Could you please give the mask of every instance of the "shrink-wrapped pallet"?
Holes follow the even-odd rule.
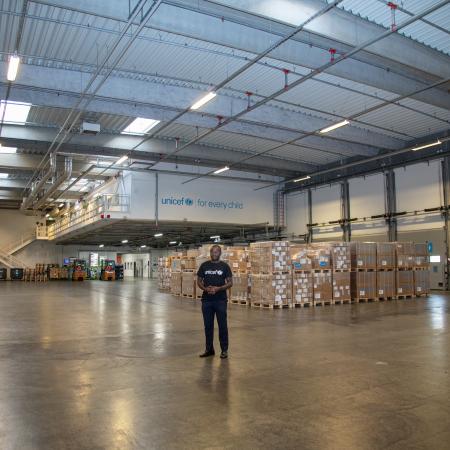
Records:
[[[414,270],[414,294],[419,296],[422,295],[428,295],[430,292],[430,274],[429,270]]]
[[[376,250],[376,244],[369,242],[351,242],[351,260],[352,270],[364,269],[376,269],[377,265]]]
[[[399,270],[396,272],[396,276],[397,296],[410,296],[414,295],[414,276],[412,270]]]
[[[428,268],[429,266],[429,262],[428,245],[425,243],[415,243],[414,246],[414,267],[417,268]]]
[[[233,275],[233,285],[231,289],[231,300],[236,301],[243,301],[248,302],[249,286],[249,275],[246,273],[238,273]]]
[[[351,301],[351,288],[350,290],[351,279],[350,272],[346,271],[341,272],[333,272],[332,276],[333,294],[333,300],[338,302],[343,301]]]
[[[396,290],[396,272],[392,270],[390,271],[377,271],[377,294],[378,298],[386,299],[393,298],[397,295]]]
[[[182,295],[188,297],[193,298],[195,297],[196,283],[197,275],[193,272],[182,272]]]
[[[246,247],[227,247],[224,251],[222,255],[222,260],[227,263],[230,267],[233,273],[244,273],[248,272],[249,268],[248,255],[248,251]]]
[[[293,280],[293,302],[298,304],[311,303],[313,300],[313,276],[312,272],[308,271],[294,271],[292,276]]]
[[[290,262],[289,241],[269,241],[267,242],[259,242],[250,244],[249,255],[251,271],[255,274],[268,274],[276,272],[290,272]]]
[[[251,303],[254,303],[266,305],[287,305],[291,303],[292,299],[292,283],[291,274],[287,273],[275,273],[271,274],[252,274],[251,279]]]
[[[313,272],[313,290],[314,302],[332,302],[333,295],[332,282],[332,275],[330,271],[324,272]]]
[[[396,268],[396,244],[389,242],[385,242],[376,244],[377,250],[376,248],[377,256],[377,267],[379,270],[394,269]]]
[[[415,245],[411,242],[396,242],[397,267],[400,269],[413,269],[414,265]]]
[[[181,295],[182,293],[182,273],[180,272],[173,272],[171,273],[170,286],[170,292],[174,295]]]
[[[333,270],[351,270],[351,253],[350,244],[346,242],[330,242],[331,254],[331,258]]]
[[[356,271],[351,273],[351,294],[352,300],[367,300],[374,299],[378,298],[376,285],[377,281],[377,273],[374,271]]]
[[[290,260],[292,267],[294,271],[298,270],[307,271],[312,269],[312,263],[311,259],[309,255],[309,249],[307,245],[303,244],[295,244],[290,246]]]

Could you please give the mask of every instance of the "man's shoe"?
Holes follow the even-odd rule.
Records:
[[[213,351],[206,351],[198,356],[201,358],[203,358],[213,356],[215,355],[215,352]]]
[[[220,357],[221,359],[225,359],[228,358],[228,352],[224,351],[222,351]]]

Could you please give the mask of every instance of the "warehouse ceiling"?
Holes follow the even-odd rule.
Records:
[[[70,155],[75,160],[71,179],[60,187],[58,201],[79,197],[122,169],[179,171],[179,164],[191,167],[192,182],[225,166],[233,169],[220,175],[246,178],[250,172],[259,174],[268,184],[304,178],[351,163],[362,163],[447,136],[450,122],[450,1],[426,0],[405,0],[398,2],[355,0],[332,1],[312,0],[217,1],[197,0],[118,0],[76,1],[4,0],[0,2],[0,132],[0,207],[17,207],[49,165],[50,155],[55,155],[59,168]],[[123,133],[138,118],[152,119],[152,126],[139,135]],[[15,81],[7,81],[10,57],[16,54],[21,58]],[[17,119],[7,111],[16,102],[27,108],[26,118]],[[80,134],[84,121],[101,125],[99,134]],[[423,151],[424,157],[450,149],[437,145]],[[194,109],[194,104],[210,93],[210,100]],[[118,168],[115,162],[124,154],[130,158]],[[406,162],[412,152],[404,153],[401,158]],[[335,124],[343,126],[326,131]]]

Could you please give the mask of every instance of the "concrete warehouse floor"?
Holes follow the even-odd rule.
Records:
[[[230,360],[199,359],[197,355],[203,348],[203,332],[199,303],[159,293],[149,281],[103,282],[29,284],[17,282],[0,283],[0,449],[201,449],[205,448],[256,449],[448,449],[450,440],[449,313],[449,294],[437,294],[428,299],[291,310],[263,310],[230,306]]]

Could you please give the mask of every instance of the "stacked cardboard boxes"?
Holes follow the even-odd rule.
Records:
[[[352,300],[358,302],[360,301],[375,300],[378,298],[377,289],[377,273],[374,271],[351,271],[351,294]]]
[[[397,270],[396,275],[397,297],[408,297],[414,295],[414,272],[411,270]]]
[[[351,250],[351,266],[352,270],[375,270],[377,267],[377,248],[375,243],[365,242],[351,242],[350,246]]]
[[[386,270],[382,271],[377,271],[377,295],[379,299],[385,300],[392,299],[396,298],[397,293],[396,292],[396,271],[390,270]]]
[[[399,269],[411,269],[414,267],[415,251],[415,245],[411,242],[396,242],[397,267]]]
[[[344,271],[346,270],[351,271],[351,253],[350,244],[345,242],[330,242],[331,253],[332,267],[334,271],[342,270]]]
[[[396,243],[382,242],[384,243],[377,243],[376,246],[377,263],[376,264],[378,270],[392,270],[396,268]]]
[[[171,294],[180,296],[181,294],[182,296],[182,274],[180,271],[176,272],[172,271],[170,281],[170,290]]]
[[[181,274],[182,278],[181,291],[181,295],[185,297],[194,298],[195,298],[196,292],[196,276],[195,272],[191,271],[183,271]]]
[[[248,254],[248,250],[244,247],[229,247],[222,253],[222,260],[227,263],[228,263],[234,275],[240,273],[247,273],[249,269]]]
[[[311,244],[307,247],[309,247],[309,256],[312,262],[312,266],[313,270],[327,270],[331,269],[331,248],[329,244],[325,243],[319,244]]]
[[[309,254],[309,250],[307,245],[294,244],[290,246],[290,260],[293,271],[312,271],[312,261]]]
[[[420,296],[425,295],[429,295],[430,291],[430,279],[429,272],[425,270],[414,270],[414,295]]]
[[[332,297],[334,303],[349,303],[351,300],[351,271],[333,271],[332,278],[333,292]]]
[[[246,273],[233,273],[233,285],[231,289],[231,293],[230,298],[233,303],[245,304],[249,304],[249,275]]]
[[[313,294],[314,298],[313,302],[315,306],[317,305],[332,304],[333,292],[332,279],[332,275],[331,271],[313,271]]]
[[[289,241],[269,241],[267,242],[259,242],[250,244],[249,255],[251,271],[256,274],[270,274],[276,272],[290,272],[290,260]]]
[[[308,306],[312,305],[313,299],[313,275],[311,271],[296,271],[294,270],[292,274],[293,296],[293,303],[297,305],[308,305]]]
[[[290,273],[282,272],[267,274],[252,274],[251,279],[251,302],[252,306],[271,307],[278,306],[276,307],[290,306],[292,297],[292,278]]]
[[[415,243],[414,246],[414,267],[416,268],[427,269],[429,268],[429,264],[428,245],[425,243]]]

